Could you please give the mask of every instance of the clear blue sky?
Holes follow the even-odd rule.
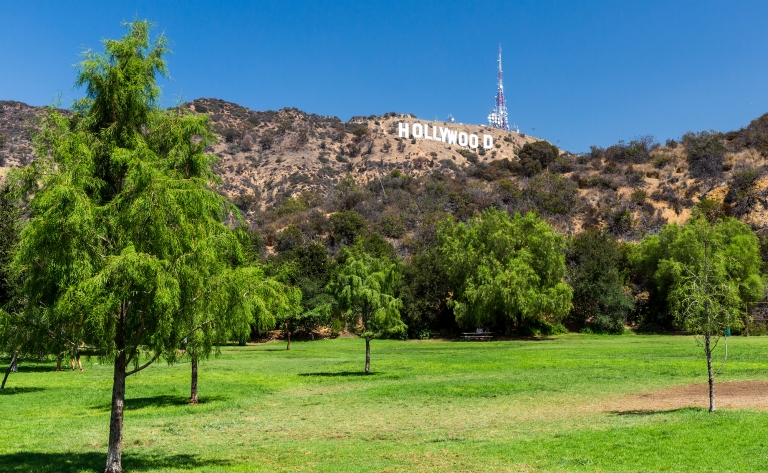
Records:
[[[494,103],[497,44],[504,46],[505,82],[510,118],[526,133],[542,137],[573,151],[586,151],[592,143],[603,146],[649,133],[661,140],[689,131],[737,129],[768,110],[768,2],[764,1],[428,1],[283,2],[202,1],[108,2],[4,2],[0,19],[0,99],[14,99],[36,105],[47,104],[61,90],[66,107],[81,93],[72,89],[79,52],[86,47],[101,49],[100,39],[122,36],[121,22],[136,17],[151,19],[174,43],[168,62],[172,79],[164,83],[164,102],[171,105],[182,93],[184,98],[217,97],[259,110],[287,107],[343,118],[394,111],[411,112],[426,119],[453,114],[460,123],[484,123]]]

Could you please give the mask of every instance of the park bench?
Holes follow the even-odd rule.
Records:
[[[465,341],[491,341],[493,336],[491,332],[467,332],[462,334],[462,339]]]

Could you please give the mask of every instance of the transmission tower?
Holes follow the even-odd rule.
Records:
[[[505,130],[509,130],[508,120],[508,116],[504,94],[503,83],[502,58],[502,52],[501,45],[499,45],[498,68],[498,77],[496,101],[494,110],[488,115],[489,127]]]

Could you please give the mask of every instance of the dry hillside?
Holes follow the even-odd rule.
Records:
[[[485,207],[494,206],[511,210],[537,210],[561,231],[574,232],[588,226],[605,227],[627,240],[655,231],[665,222],[684,221],[699,202],[707,197],[707,211],[733,214],[762,232],[768,224],[768,169],[766,162],[768,118],[762,117],[736,132],[688,134],[680,143],[670,140],[662,145],[647,137],[578,155],[558,151],[558,157],[537,163],[525,158],[524,147],[540,141],[536,138],[481,126],[419,120],[410,115],[391,113],[352,118],[349,122],[288,108],[277,111],[255,111],[218,99],[199,99],[184,105],[194,112],[208,114],[220,141],[210,150],[221,158],[216,172],[224,179],[220,190],[239,206],[248,220],[268,228],[273,235],[290,224],[309,226],[314,214],[326,215],[339,210],[356,210],[378,229],[393,222],[404,231],[381,231],[393,240],[413,238],[422,224],[449,213],[462,219]],[[40,108],[4,100],[0,104],[0,173],[34,159],[30,139]],[[417,122],[494,137],[494,148],[487,152],[425,139],[398,139],[397,124]]]

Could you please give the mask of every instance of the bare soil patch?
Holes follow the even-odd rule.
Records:
[[[698,383],[663,390],[644,393],[633,394],[616,403],[611,403],[606,410],[621,414],[666,411],[690,407],[698,407],[709,408],[708,383]],[[716,408],[723,408],[740,409],[744,408],[764,410],[768,410],[768,380],[753,380],[751,381],[736,381],[715,383],[715,402]]]

